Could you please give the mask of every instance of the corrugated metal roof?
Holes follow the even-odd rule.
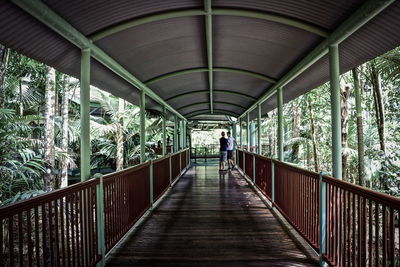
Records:
[[[148,23],[118,32],[96,42],[96,44],[138,78],[144,81],[172,72],[195,68],[207,68],[207,58],[204,16],[192,16],[169,19]],[[278,79],[305,56],[309,51],[324,39],[320,36],[288,25],[251,18],[223,15],[213,15],[213,43],[214,67],[227,68],[236,68],[255,72]],[[80,69],[80,51],[59,35],[8,1],[0,1],[0,43],[47,64],[75,77],[79,77]],[[203,9],[203,0],[175,0],[171,1],[127,0],[105,1],[101,0],[83,1],[74,0],[68,1],[44,0],[46,4],[85,35],[89,35],[130,20],[171,11],[194,9]],[[364,1],[360,0],[343,0],[331,1],[309,0],[213,0],[213,8],[226,8],[252,10],[294,19],[332,31],[346,18],[352,14]],[[400,2],[396,1],[340,45],[340,65],[343,72],[400,45]],[[260,79],[238,73],[214,72],[214,101],[235,103],[245,107],[251,106],[255,101],[236,94],[222,94],[218,90],[235,92],[258,98],[273,85]],[[208,90],[208,77],[206,71],[175,76],[150,84],[150,88],[164,99],[191,91]],[[93,59],[91,84],[137,104],[138,100],[137,89]],[[326,57],[318,61],[284,88],[284,101],[288,101],[328,80],[328,63]],[[167,101],[175,109],[191,104],[209,101],[209,93],[203,92]],[[275,108],[277,100],[273,97],[261,105],[264,113]],[[215,104],[216,109],[242,113],[241,108],[224,104]],[[182,111],[186,112],[209,108],[202,105],[197,105]],[[161,110],[154,101],[148,99],[147,108]]]

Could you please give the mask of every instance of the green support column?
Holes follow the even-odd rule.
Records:
[[[256,138],[255,133],[256,135],[256,128],[255,123],[256,122],[252,121],[250,123],[250,147],[254,147],[256,143]]]
[[[162,153],[164,157],[167,153],[167,146],[166,142],[167,138],[166,129],[166,118],[167,114],[166,113],[166,109],[164,105],[163,109],[162,120],[162,139],[163,137],[162,144]]]
[[[183,140],[182,135],[183,135],[182,128],[182,120],[179,120],[178,127],[178,137],[179,135],[178,142],[178,150],[181,150],[182,148],[182,138]]]
[[[140,161],[141,163],[145,162],[145,143],[146,139],[145,128],[145,93],[146,92],[142,91],[140,93]]]
[[[246,135],[246,139],[247,151],[250,151],[250,122],[249,115],[250,117],[249,113],[247,113],[246,120],[246,131],[247,131]]]
[[[239,144],[241,149],[243,149],[243,134],[242,127],[243,129],[242,125],[243,127],[242,123],[242,119],[240,117],[239,122],[239,132],[240,142]]]
[[[235,140],[237,143],[237,125],[235,121],[232,126],[232,136]],[[236,144],[234,144],[233,150],[236,150]]]
[[[261,104],[258,104],[257,107],[257,140],[257,153],[261,155],[262,153],[261,135]]]
[[[174,133],[173,144],[173,148],[174,152],[177,152],[178,150],[178,119],[176,115],[174,117]]]
[[[337,45],[333,45],[329,47],[329,54],[330,76],[331,100],[331,112],[332,134],[332,172],[333,176],[339,179],[342,179],[342,172],[341,137],[341,118],[340,101],[339,64],[339,50]]]
[[[283,161],[283,139],[284,135],[283,128],[283,95],[282,88],[278,88],[277,92],[278,120],[277,130],[278,148],[278,159],[279,161]]]
[[[80,154],[81,160],[80,164],[81,172],[81,181],[85,181],[90,179],[90,158],[91,154],[90,137],[90,75],[91,53],[90,49],[83,49],[81,52],[81,68],[80,91],[80,111],[81,121],[80,140],[81,138],[80,147]]]
[[[186,121],[183,121],[183,147],[186,148],[187,146],[187,132],[186,125]]]

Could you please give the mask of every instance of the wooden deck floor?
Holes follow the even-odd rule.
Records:
[[[126,241],[111,254],[107,266],[316,266],[302,252],[285,232],[279,223],[237,171],[223,174],[219,174],[216,166],[195,166],[190,169],[180,180],[161,204],[135,234],[128,237]]]

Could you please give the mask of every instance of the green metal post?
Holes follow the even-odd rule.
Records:
[[[283,139],[284,135],[283,126],[283,95],[282,88],[278,88],[277,93],[278,116],[277,134],[278,144],[278,159],[279,161],[283,161]]]
[[[257,109],[257,153],[260,155],[262,155],[262,151],[261,136],[262,131],[261,130],[261,104],[258,104]]]
[[[256,122],[252,121],[250,123],[250,147],[254,147],[256,142],[256,138],[255,133],[256,135],[256,128],[255,123]]]
[[[183,121],[183,147],[186,148],[187,146],[187,126],[185,121]]]
[[[339,179],[342,179],[342,172],[341,137],[341,116],[340,101],[339,66],[339,52],[338,45],[332,45],[329,49],[330,80],[331,96],[331,112],[332,134],[332,171],[333,176]]]
[[[149,169],[149,176],[150,194],[150,209],[154,208],[153,207],[154,201],[154,186],[153,169],[153,162],[151,159]]]
[[[177,152],[178,150],[178,120],[177,116],[174,116],[174,131],[173,146],[174,152]]]
[[[164,105],[163,109],[162,120],[162,139],[163,137],[162,146],[162,153],[164,157],[167,153],[167,146],[166,142],[167,138],[166,129],[166,118],[167,114],[166,113],[166,109]]]
[[[247,130],[246,137],[247,151],[250,151],[250,117],[249,113],[247,113],[246,122],[247,122],[246,127],[246,132]]]
[[[237,143],[237,125],[235,121],[232,126],[232,136],[235,140]],[[234,144],[233,149],[234,150],[236,150],[236,144]]]
[[[319,182],[320,193],[319,196],[320,196],[319,203],[319,214],[320,220],[319,218],[320,238],[320,266],[326,266],[324,259],[323,261],[323,256],[326,252],[326,237],[327,235],[326,230],[327,214],[326,205],[327,207],[326,190],[326,184],[323,180],[323,175],[326,173],[321,172],[319,176],[320,177]]]
[[[80,140],[81,138],[80,146],[80,150],[81,164],[80,168],[81,174],[81,181],[85,181],[90,179],[90,158],[91,154],[90,137],[90,75],[91,57],[91,53],[90,49],[83,49],[81,52],[81,68],[80,91],[80,111],[81,121]]]
[[[146,139],[145,126],[145,93],[146,92],[142,91],[140,93],[140,161],[141,163],[145,162],[145,143]]]
[[[242,119],[239,119],[239,133],[240,141],[239,145],[240,143],[240,148],[243,149],[243,133],[242,129],[243,127],[242,123]]]

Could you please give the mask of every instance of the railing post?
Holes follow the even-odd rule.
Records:
[[[105,237],[104,230],[105,232],[104,217],[104,194],[103,179],[103,175],[97,173],[94,177],[100,180],[96,187],[96,211],[97,217],[96,215],[97,227],[97,233],[98,243],[97,241],[98,246],[97,251],[98,249],[98,253],[101,257],[100,261],[97,263],[97,267],[101,267],[105,266]]]
[[[182,173],[182,160],[181,159],[182,155],[182,151],[180,152],[179,153],[179,159],[180,173]]]
[[[150,209],[154,208],[153,207],[154,199],[154,186],[153,169],[153,160],[150,161],[149,170],[149,174],[150,190]]]
[[[252,166],[253,164],[253,184],[255,184],[256,169],[256,162],[254,152],[253,154],[253,158],[252,156],[253,162]]]
[[[320,183],[319,182],[320,190],[319,208],[320,226],[319,224],[320,230],[320,266],[325,266],[325,261],[323,260],[323,256],[326,252],[326,200],[326,184],[323,180],[323,175],[326,173],[322,172],[321,172],[319,177]]]
[[[245,175],[245,168],[246,170],[245,165],[246,165],[245,162],[246,164],[245,159],[245,152],[246,151],[242,150],[243,153],[242,154],[243,165],[243,169],[242,170]]]
[[[169,156],[169,183],[171,188],[172,182],[172,155],[171,157],[172,153],[170,153]]]
[[[275,165],[273,160],[271,158],[271,194],[272,206],[276,205],[275,204]]]

